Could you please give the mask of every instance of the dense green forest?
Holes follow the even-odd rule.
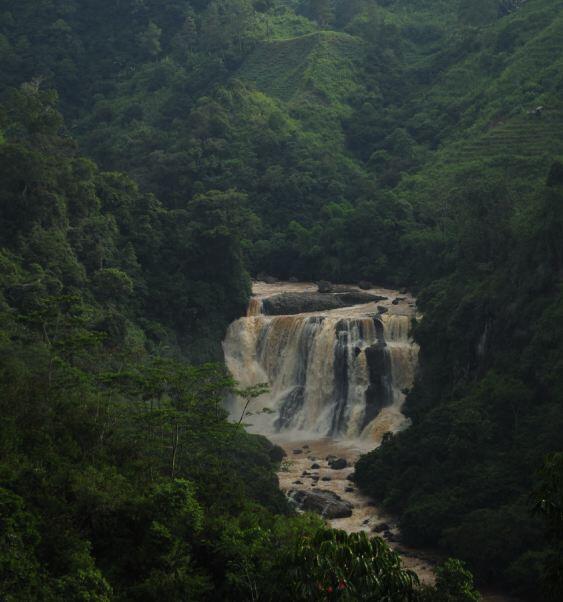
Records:
[[[466,562],[482,583],[500,584],[529,600],[559,600],[562,594],[563,428],[563,1],[547,0],[0,0],[0,598],[18,600],[474,600],[470,576],[458,561],[449,561],[440,571],[436,588],[423,589],[380,540],[333,533],[312,517],[294,516],[276,485],[280,449],[228,422],[220,401],[237,386],[221,365],[221,343],[228,322],[243,314],[250,294],[250,276],[357,282],[362,279],[414,290],[422,316],[413,329],[421,349],[419,374],[405,406],[413,425],[362,459],[356,470],[358,485],[398,516],[407,542],[437,548]],[[379,572],[364,572],[366,558]]]
[[[232,600],[391,599],[424,602],[459,592],[468,600],[474,599],[471,576],[457,560],[444,563],[436,588],[422,587],[381,539],[328,530],[320,518],[296,515],[279,489],[275,474],[284,450],[226,420],[223,400],[237,386],[221,364],[189,363],[185,351],[210,340],[207,350],[193,350],[196,357],[214,352],[222,321],[244,310],[248,286],[236,229],[238,192],[197,194],[183,211],[167,209],[123,174],[101,171],[89,160],[79,156],[71,139],[60,135],[63,121],[53,105],[56,96],[30,83],[7,95],[3,107],[0,151],[2,230],[1,364],[0,515],[0,595],[5,601]],[[180,261],[189,278],[178,282]],[[188,343],[171,335],[176,332],[191,337]],[[202,331],[199,323],[215,326]]]

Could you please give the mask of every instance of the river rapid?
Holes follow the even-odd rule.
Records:
[[[416,572],[422,582],[433,583],[435,578],[433,568],[438,559],[437,555],[429,552],[411,549],[400,543],[400,532],[395,518],[384,512],[368,497],[362,494],[356,486],[347,477],[353,473],[355,461],[367,450],[362,446],[356,446],[351,442],[340,442],[329,439],[298,441],[286,441],[283,437],[273,436],[271,440],[284,448],[288,455],[278,475],[282,491],[287,492],[318,487],[335,493],[353,505],[351,517],[331,519],[327,521],[333,528],[344,530],[349,533],[362,531],[384,538],[390,546],[401,554],[403,565]],[[346,459],[349,465],[345,469],[335,470],[329,467],[327,459],[333,456]],[[316,464],[320,465],[320,469],[315,470],[310,467]],[[318,483],[313,477],[319,476]],[[302,453],[295,454],[300,448]]]

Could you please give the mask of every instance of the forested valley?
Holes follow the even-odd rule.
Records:
[[[493,586],[527,601],[563,600],[563,1],[555,0],[0,0],[0,600],[17,601],[151,601],[339,600],[469,602],[480,599],[474,585]],[[434,585],[422,584],[381,539],[329,529],[320,516],[297,513],[280,490],[276,473],[285,460],[283,449],[228,418],[223,401],[236,392],[251,399],[257,391],[243,391],[224,365],[221,343],[229,323],[246,314],[253,279],[351,283],[363,281],[413,292],[418,301],[411,333],[420,347],[419,366],[403,407],[411,427],[391,434],[356,463],[356,486],[399,519],[406,544],[439,550],[444,557]]]

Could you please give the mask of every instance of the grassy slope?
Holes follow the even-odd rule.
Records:
[[[299,121],[304,129],[319,135],[324,141],[342,146],[344,142],[341,121],[350,114],[351,109],[347,101],[360,85],[360,67],[363,54],[363,44],[359,39],[344,33],[329,31],[318,31],[306,35],[262,43],[247,59],[235,76],[264,94],[279,101],[293,118]]]
[[[539,182],[545,175],[545,166],[552,157],[563,154],[563,143],[560,133],[563,126],[563,3],[550,0],[530,0],[517,11],[478,29],[461,21],[458,3],[423,0],[414,3],[398,0],[376,10],[381,18],[396,25],[405,39],[405,71],[412,84],[406,124],[415,133],[424,119],[438,123],[439,146],[428,157],[419,175],[406,179],[406,189],[426,188],[423,182],[427,173],[429,183],[463,170],[478,161],[506,171],[508,177],[536,175]],[[235,76],[281,104],[306,130],[321,136],[325,141],[345,145],[340,123],[353,111],[347,101],[362,87],[362,63],[365,53],[364,43],[357,37],[334,31],[315,31],[307,34],[264,42],[248,57]],[[442,30],[439,44],[412,40],[413,26],[423,29],[431,26]],[[541,118],[530,115],[529,111],[539,105],[546,107]],[[432,74],[429,82],[417,83],[423,70]]]
[[[548,0],[530,0],[520,10],[495,22],[482,30],[469,30],[465,43],[472,49],[444,69],[438,70],[432,82],[421,89],[421,98],[414,101],[408,126],[416,130],[424,119],[440,124],[440,143],[417,174],[405,177],[401,187],[407,196],[423,204],[441,201],[441,191],[450,191],[452,178],[458,179],[481,164],[500,172],[522,192],[541,185],[553,158],[563,155],[563,20],[563,3]],[[412,77],[424,66],[428,70],[432,60],[439,63],[442,58],[434,56],[430,60],[426,57],[412,67]],[[537,106],[545,107],[541,116],[529,114]]]
[[[331,31],[317,31],[305,35],[262,43],[247,59],[237,75],[242,79],[253,82],[258,89],[284,101],[289,102],[304,94],[316,93],[324,96],[326,100],[338,101],[346,98],[350,91],[350,86],[355,87],[355,63],[361,56],[361,41],[347,34]]]

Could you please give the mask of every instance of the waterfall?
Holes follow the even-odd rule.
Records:
[[[261,300],[255,298],[251,298],[249,304],[247,311],[247,317],[250,317],[260,315],[262,312],[262,304]]]
[[[349,309],[292,315],[272,316],[262,315],[262,301],[253,297],[246,316],[230,325],[223,345],[227,366],[242,388],[268,382],[269,392],[251,402],[243,421],[253,430],[263,433],[283,432],[300,437],[329,437],[347,439],[380,439],[384,432],[398,430],[406,425],[406,420],[401,411],[405,390],[412,385],[418,349],[409,337],[410,315],[379,313],[369,304]],[[230,408],[233,419],[240,419],[245,400],[231,399]]]

